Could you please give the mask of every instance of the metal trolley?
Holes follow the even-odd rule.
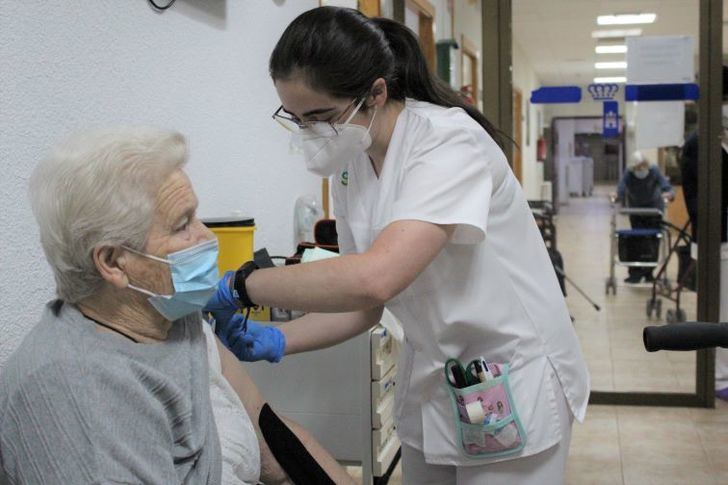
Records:
[[[617,287],[615,273],[615,268],[617,264],[628,267],[634,267],[655,268],[661,265],[661,261],[667,252],[670,235],[664,228],[663,219],[664,215],[662,211],[656,208],[617,208],[616,198],[612,195],[611,200],[612,211],[610,237],[609,278],[607,278],[605,288],[606,294],[616,295]],[[652,217],[660,220],[657,228],[618,229],[617,224],[618,215]],[[667,276],[664,272],[661,276],[665,279],[664,284],[668,286]]]

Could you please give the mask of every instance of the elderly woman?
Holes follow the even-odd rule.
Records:
[[[627,169],[619,183],[617,191],[617,199],[621,201],[625,207],[634,208],[649,208],[665,211],[665,200],[672,201],[675,197],[674,190],[657,165],[645,157],[641,151],[635,151],[627,162]],[[661,220],[660,216],[642,215],[630,215],[631,228],[661,229]],[[639,283],[643,278],[647,282],[653,282],[653,267],[628,267],[629,275],[624,281],[628,283]]]
[[[0,482],[21,483],[258,483],[281,483],[306,477],[306,483],[348,483],[352,479],[302,428],[277,416],[265,402],[239,362],[218,341],[199,313],[216,284],[217,241],[196,216],[197,198],[183,169],[188,153],[181,135],[141,127],[89,133],[73,138],[37,168],[30,182],[30,196],[46,257],[54,273],[58,299],[48,304],[41,318],[8,361],[0,380]]]

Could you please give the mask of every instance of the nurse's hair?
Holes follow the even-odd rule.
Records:
[[[41,244],[56,281],[57,297],[69,303],[76,303],[96,293],[101,287],[104,281],[98,272],[93,259],[93,248],[104,245],[125,245],[135,248],[144,248],[155,211],[157,193],[159,188],[172,173],[183,166],[187,159],[187,147],[182,134],[146,127],[128,127],[90,131],[72,136],[53,150],[51,154],[35,168],[29,183],[29,196],[33,212],[39,227]]]
[[[410,98],[446,107],[458,107],[463,109],[499,143],[501,134],[478,109],[469,104],[448,85],[430,72],[416,35],[407,27],[395,21],[384,18],[368,18],[356,10],[336,7],[321,7],[307,11],[299,16],[287,27],[272,53],[269,64],[270,74],[273,80],[285,80],[301,75],[310,87],[335,97],[360,99],[369,96],[371,87],[377,78],[386,80],[389,98],[400,101]]]

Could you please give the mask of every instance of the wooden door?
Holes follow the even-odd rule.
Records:
[[[379,17],[381,15],[380,4],[380,0],[359,0],[358,4],[358,8],[360,12],[367,16],[371,18],[375,17]]]
[[[418,14],[419,21],[418,30],[420,44],[431,72],[436,72],[436,53],[435,34],[434,30],[435,24],[435,8],[433,4],[426,0],[406,0],[406,5]]]

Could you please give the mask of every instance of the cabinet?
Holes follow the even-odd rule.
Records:
[[[265,362],[247,363],[246,367],[267,401],[277,411],[303,425],[341,463],[362,466],[363,484],[372,484],[376,478],[385,475],[397,456],[400,446],[394,427],[394,395],[397,355],[397,345],[390,333],[379,324],[371,330],[348,341],[330,348],[286,357],[278,365]]]
[[[594,164],[592,159],[588,157],[575,157],[569,160],[566,169],[566,173],[568,192],[571,196],[587,197],[592,195],[594,183]]]

